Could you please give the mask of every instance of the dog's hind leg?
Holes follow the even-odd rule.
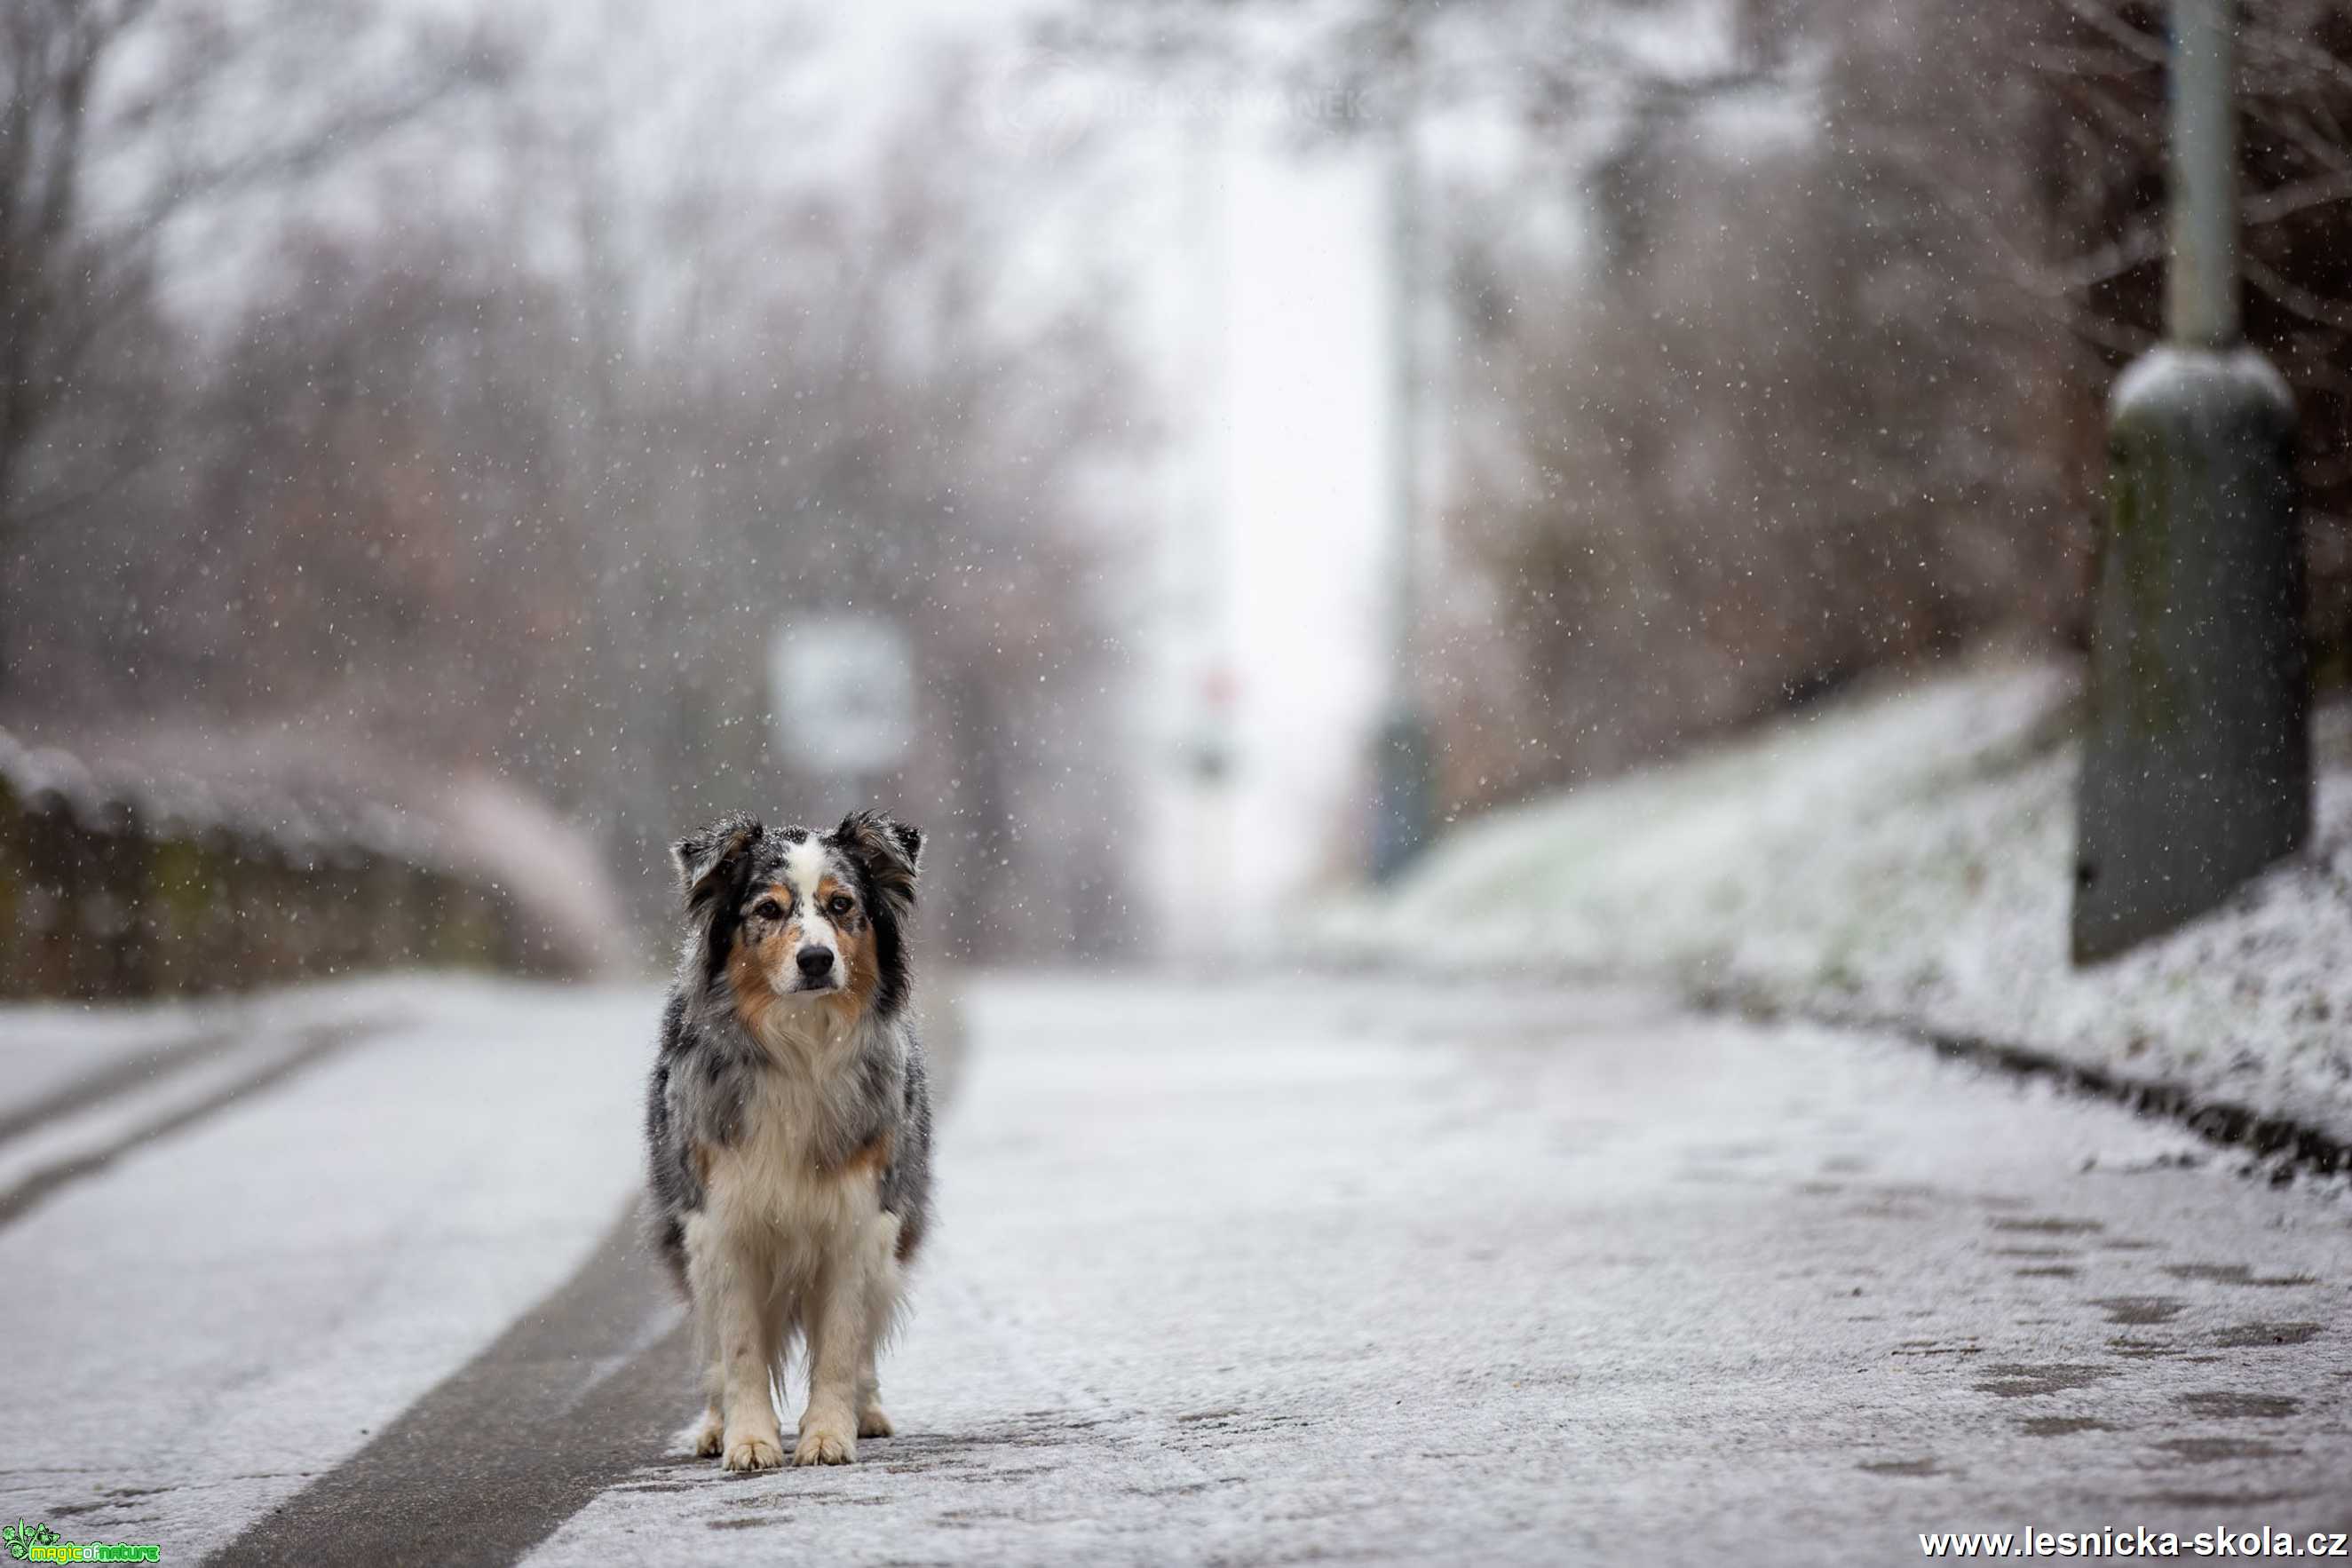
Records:
[[[721,1455],[725,1430],[723,1395],[710,1386],[719,1383],[722,1374],[715,1364],[706,1372],[703,1380],[707,1389],[705,1407],[701,1415],[688,1424],[679,1436],[687,1452],[698,1458],[712,1458]]]
[[[875,1368],[875,1349],[870,1340],[865,1366],[858,1382],[856,1406],[856,1435],[862,1438],[891,1436],[895,1431],[892,1422],[879,1404],[878,1381]]]
[[[868,1273],[865,1355],[857,1386],[856,1431],[860,1438],[893,1436],[894,1426],[879,1402],[877,1362],[882,1343],[889,1335],[898,1310],[902,1276],[894,1253],[899,1224],[895,1216],[885,1215],[878,1227],[888,1234],[878,1238]]]
[[[717,1458],[723,1449],[724,1420],[725,1363],[718,1352],[716,1315],[687,1281],[688,1269],[682,1242],[677,1265],[683,1292],[688,1302],[692,1342],[704,1403],[703,1412],[682,1429],[677,1438],[688,1453],[698,1458]]]
[[[700,1215],[688,1228],[688,1268],[704,1343],[711,1359],[708,1374],[713,1407],[721,1416],[719,1451],[729,1470],[753,1470],[781,1466],[783,1458],[770,1378],[777,1347],[771,1279],[763,1262]]]

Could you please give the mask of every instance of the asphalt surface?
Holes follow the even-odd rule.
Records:
[[[694,1406],[677,1310],[633,1237],[635,1089],[652,1033],[652,994],[412,984],[220,1019],[158,1018],[159,1049],[209,1054],[147,1082],[124,1073],[123,1016],[92,1026],[92,1088],[47,1071],[44,1118],[0,1121],[0,1169],[59,1170],[2,1218],[0,1510],[81,1540],[160,1542],[164,1559],[606,1563],[622,1560],[1212,1563],[1295,1561],[1908,1562],[1929,1530],[2352,1530],[2352,1203],[2339,1191],[2251,1182],[2179,1130],[1951,1064],[1903,1043],[1685,1016],[1635,995],[1294,978],[1245,983],[1007,978],[975,986],[940,1148],[941,1217],[883,1389],[899,1436],[864,1442],[854,1468],[730,1477],[674,1449]],[[224,1032],[254,1043],[242,1091],[217,1083]],[[37,1016],[43,1057],[74,1048],[73,1020]]]

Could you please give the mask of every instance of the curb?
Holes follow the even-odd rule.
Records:
[[[1898,1016],[1781,1002],[1743,987],[1675,986],[1672,993],[1698,1012],[1737,1014],[1763,1021],[1787,1019],[1829,1027],[1891,1036],[1934,1051],[1938,1057],[2006,1073],[2020,1079],[2047,1082],[2068,1092],[2123,1106],[2142,1116],[2176,1122],[2215,1147],[2243,1150],[2253,1157],[2240,1174],[2266,1177],[2272,1185],[2288,1185],[2300,1175],[2327,1177],[2352,1171],[2352,1142],[2325,1128],[2284,1115],[2263,1112],[2238,1102],[2204,1097],[2182,1085],[2164,1079],[2139,1078],[2075,1062],[2036,1047],[1934,1029]]]

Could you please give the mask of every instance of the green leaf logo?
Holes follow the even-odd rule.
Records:
[[[27,1559],[33,1547],[57,1544],[59,1538],[51,1527],[28,1523],[20,1518],[17,1521],[0,1529],[0,1541],[5,1541],[10,1559],[20,1561]]]

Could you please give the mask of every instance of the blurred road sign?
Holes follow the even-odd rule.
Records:
[[[911,640],[898,624],[879,615],[835,613],[801,618],[780,625],[770,644],[770,667],[775,726],[786,757],[817,773],[857,777],[887,772],[900,766],[911,746],[915,729],[916,695]]]

